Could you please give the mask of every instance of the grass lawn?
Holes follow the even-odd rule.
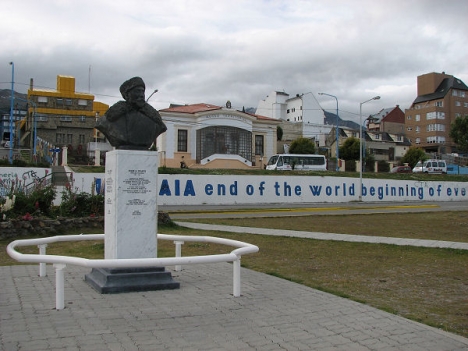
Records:
[[[208,235],[240,240],[257,245],[261,249],[258,253],[242,257],[242,266],[273,275],[357,301],[433,326],[468,337],[468,251],[460,250],[423,248],[389,245],[324,241],[308,239],[194,230],[176,226],[159,226],[159,232],[167,234]],[[387,236],[468,242],[468,212],[441,212],[396,214],[348,215],[266,218],[220,219],[197,220],[200,222],[244,226],[354,234]],[[103,242],[82,242],[78,243],[59,243],[48,246],[47,253],[96,258],[103,258]],[[213,244],[186,243],[182,249],[183,256],[227,252],[232,248]],[[161,257],[174,256],[173,242],[159,241],[157,254]],[[6,256],[5,247],[8,242],[4,241],[0,243],[0,265],[18,264]],[[23,248],[22,252],[37,252],[37,248]]]

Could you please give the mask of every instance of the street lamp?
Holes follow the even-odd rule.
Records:
[[[361,203],[362,199],[363,190],[362,177],[362,171],[363,167],[362,162],[363,162],[362,158],[363,154],[363,140],[362,135],[363,137],[362,118],[362,105],[373,100],[379,100],[381,96],[376,96],[372,98],[361,103],[360,104],[360,155],[360,187],[359,200]]]
[[[156,93],[158,92],[158,89],[155,89],[149,96],[146,100],[147,103],[151,97]]]
[[[335,98],[336,102],[336,171],[339,171],[339,125],[338,106],[338,100],[336,96],[330,94],[324,93],[317,93],[320,95],[324,95],[329,96]]]
[[[14,98],[14,63],[10,61],[10,65],[12,66],[12,74],[11,89],[10,110],[9,132],[10,134],[9,140],[10,140],[9,144],[10,148],[9,153],[9,163],[12,164],[13,162],[13,123],[14,125],[13,120]]]

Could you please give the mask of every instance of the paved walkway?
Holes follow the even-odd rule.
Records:
[[[405,246],[414,246],[436,248],[447,248],[468,250],[468,243],[433,240],[411,239],[387,237],[375,236],[355,235],[315,232],[311,232],[277,229],[270,229],[250,227],[240,227],[187,222],[182,222],[176,221],[178,225],[196,229],[223,231],[230,232],[254,234],[281,236],[296,237],[323,240],[343,241],[354,242],[374,243],[389,244]]]
[[[47,277],[38,278],[38,266],[12,266],[0,267],[0,350],[116,350],[347,350],[406,350],[423,351],[468,350],[468,339],[399,317],[371,307],[268,275],[242,268],[242,297],[232,298],[232,265],[227,263],[219,264],[184,266],[182,272],[173,272],[174,279],[180,282],[181,288],[177,290],[101,295],[85,283],[84,276],[90,269],[73,266],[67,266],[65,277],[65,310],[55,311],[55,274],[52,266],[48,266]],[[197,228],[279,235],[290,235],[322,239],[345,240],[344,235],[249,228],[241,228],[190,223],[179,223]],[[404,245],[413,244],[435,247],[467,248],[465,244],[425,241],[409,242],[391,238],[378,238],[382,242]],[[376,242],[376,237],[348,236],[348,240]]]

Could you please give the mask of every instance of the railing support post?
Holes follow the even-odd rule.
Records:
[[[64,269],[66,268],[66,264],[56,263],[52,266],[54,266],[56,274],[56,310],[60,310],[64,309]]]
[[[41,262],[40,264],[39,262],[39,275],[40,277],[44,277],[47,275],[46,272],[46,263]],[[46,255],[46,249],[48,245],[46,244],[40,244],[39,246],[38,244],[39,251],[39,255]]]
[[[185,244],[184,243],[184,241],[174,241],[175,247],[176,245],[175,257],[181,257],[181,245]],[[175,265],[175,271],[181,271],[181,265]]]
[[[240,272],[240,257],[238,257],[238,259],[234,261],[233,262],[233,296],[236,297],[240,297],[241,295],[241,284],[240,279],[241,281]]]

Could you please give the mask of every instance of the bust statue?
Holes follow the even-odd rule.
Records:
[[[112,146],[118,149],[141,150],[148,150],[160,134],[164,133],[167,129],[158,111],[146,102],[145,97],[145,84],[141,77],[133,77],[123,83],[120,87],[121,94],[125,101],[120,101],[110,107],[104,115],[98,121],[95,128],[102,132]]]

